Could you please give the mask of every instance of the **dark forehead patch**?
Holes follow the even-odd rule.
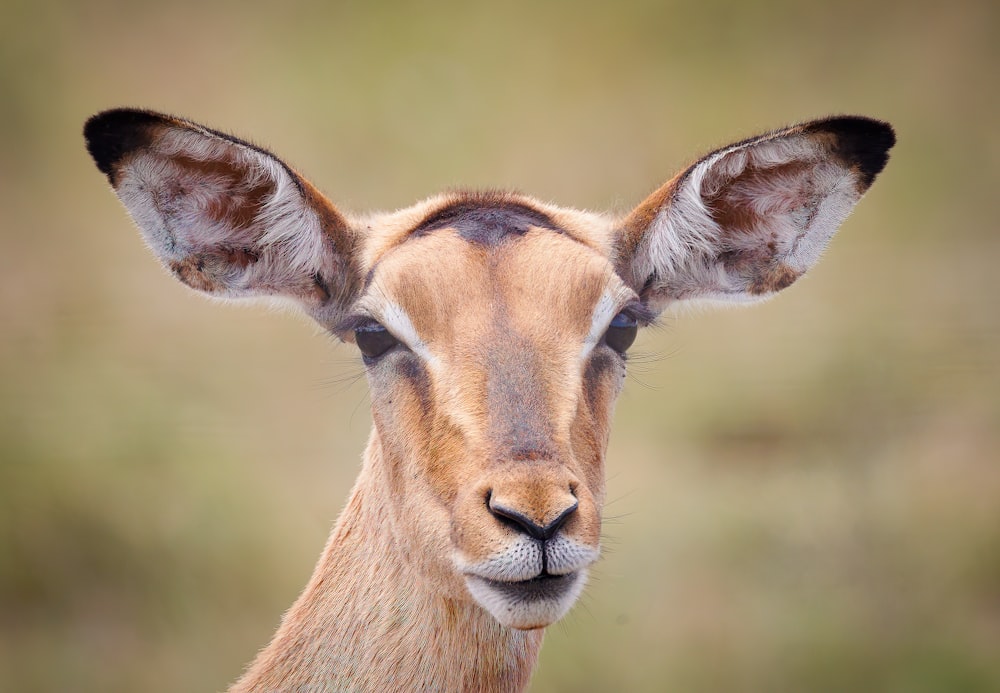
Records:
[[[434,211],[419,223],[411,233],[409,237],[420,237],[438,229],[453,228],[467,241],[487,246],[497,245],[511,235],[522,236],[532,227],[544,228],[561,233],[562,231],[548,215],[536,209],[500,195],[473,194]]]

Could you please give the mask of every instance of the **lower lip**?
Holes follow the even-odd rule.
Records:
[[[501,582],[479,577],[478,579],[513,602],[529,602],[559,599],[574,585],[578,576],[576,572],[565,575],[552,576],[548,575],[517,582]]]

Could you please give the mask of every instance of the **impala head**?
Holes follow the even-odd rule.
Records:
[[[349,219],[284,163],[262,149],[184,120],[143,111],[117,110],[94,116],[85,131],[91,153],[136,221],[153,251],[181,281],[200,291],[223,297],[270,296],[293,300],[330,332],[360,349],[370,383],[374,424],[368,473],[395,539],[423,579],[454,599],[475,600],[505,625],[523,629],[543,627],[563,616],[577,598],[599,550],[605,455],[613,406],[623,384],[628,349],[637,331],[673,302],[704,299],[743,302],[767,297],[791,284],[815,262],[833,233],[884,166],[895,137],[888,125],[861,117],[832,118],[789,128],[726,147],[698,161],[621,219],[558,208],[519,195],[456,193],[435,197],[396,213]]]

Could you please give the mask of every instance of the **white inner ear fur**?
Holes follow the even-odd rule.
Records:
[[[860,197],[851,171],[829,157],[823,144],[801,135],[725,148],[695,166],[682,182],[671,203],[657,215],[646,234],[645,249],[636,254],[636,276],[650,276],[654,271],[676,290],[671,298],[747,302],[768,297],[748,292],[740,277],[732,275],[718,259],[721,252],[759,249],[774,241],[774,258],[800,274],[815,263],[835,231]],[[751,228],[735,229],[723,228],[713,217],[705,201],[723,197],[729,205],[743,205],[760,221]],[[750,167],[761,173],[745,182],[737,180]],[[780,166],[800,162],[803,167],[782,173]]]
[[[235,265],[221,278],[235,295],[251,291],[256,279],[273,288],[297,284],[319,270],[328,251],[320,219],[303,198],[294,180],[280,163],[265,154],[204,132],[179,128],[162,131],[151,146],[134,154],[121,171],[116,191],[137,222],[152,249],[165,261],[180,261],[189,255],[223,249],[246,249],[258,254],[258,261],[245,266]],[[218,172],[209,167],[193,167],[183,160],[218,164]],[[254,194],[271,187],[261,201],[254,198]],[[233,222],[242,218],[251,220],[241,226]],[[254,209],[238,209],[242,205],[254,205]]]

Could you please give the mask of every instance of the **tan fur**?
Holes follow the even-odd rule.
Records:
[[[813,264],[833,231],[883,166],[892,138],[889,126],[860,118],[828,119],[772,133],[714,152],[666,184],[623,219],[556,207],[518,194],[499,192],[442,194],[397,212],[349,219],[288,166],[264,150],[182,119],[123,109],[98,115],[86,124],[88,146],[159,258],[183,282],[201,292],[230,297],[265,295],[289,298],[347,343],[375,334],[396,338],[397,345],[367,360],[374,426],[357,483],[304,592],[285,615],[273,639],[233,687],[234,691],[366,691],[415,690],[518,691],[527,686],[545,627],[559,619],[577,599],[599,551],[605,461],[612,411],[625,377],[625,358],[609,335],[677,301],[704,297],[745,302],[784,289]]]
[[[486,492],[546,523],[566,507],[572,487],[581,506],[562,531],[596,550],[599,540],[607,418],[595,418],[579,400],[582,377],[573,345],[586,333],[595,296],[616,279],[606,260],[575,240],[540,231],[498,250],[494,258],[445,230],[392,247],[377,263],[368,295],[400,303],[442,362],[440,369],[429,369],[429,401],[407,380],[374,370],[371,376],[375,428],[359,481],[306,591],[286,616],[273,642],[257,659],[235,690],[272,690],[279,680],[286,687],[323,684],[331,690],[356,689],[520,690],[527,682],[542,635],[504,627],[471,600],[454,565],[454,554],[471,563],[489,559],[513,534],[483,509]],[[488,409],[486,373],[498,367],[501,380],[525,364],[517,355],[505,354],[501,339],[492,353],[485,335],[520,334],[529,352],[542,353],[546,366],[533,381],[544,395],[534,405],[534,416],[552,422],[553,437],[538,459],[522,453],[516,465],[509,443],[494,437],[504,413]],[[322,657],[322,673],[303,668],[305,647],[338,655]],[[392,669],[384,671],[383,652],[411,652],[417,647],[428,650],[427,659],[392,655]],[[552,271],[553,261],[591,281],[568,282]],[[566,321],[553,325],[543,306],[566,305]],[[605,391],[605,407],[618,389],[611,384]],[[384,613],[392,604],[409,615]],[[474,659],[498,663],[490,666],[469,665]],[[410,620],[413,631],[399,625]]]
[[[260,653],[233,691],[368,691],[413,690],[519,691],[526,687],[541,643],[543,631],[522,631],[505,628],[478,606],[427,583],[428,576],[413,568],[411,548],[396,537],[397,528],[391,520],[396,505],[384,473],[378,437],[374,435],[367,448],[363,470],[306,589],[287,614],[269,646]]]

